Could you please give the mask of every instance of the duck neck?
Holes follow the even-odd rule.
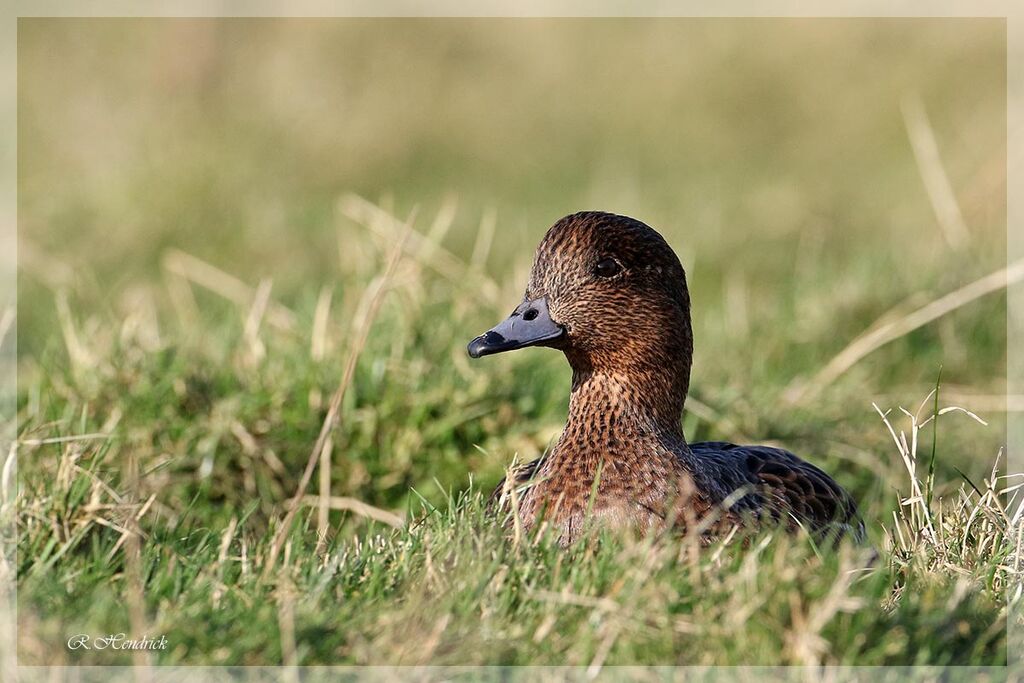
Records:
[[[573,372],[567,427],[566,432],[586,430],[598,439],[617,440],[651,436],[663,439],[667,437],[685,443],[680,421],[688,387],[689,375],[689,362],[678,363],[676,369],[669,363],[631,364],[627,367],[617,368],[610,364],[595,364],[585,359],[569,357]]]

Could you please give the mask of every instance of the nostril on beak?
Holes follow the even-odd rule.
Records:
[[[534,308],[529,308],[523,315],[523,319],[527,321],[531,321],[537,318],[539,312]]]

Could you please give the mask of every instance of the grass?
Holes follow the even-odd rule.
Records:
[[[697,553],[673,539],[590,538],[566,554],[549,537],[511,544],[481,512],[481,494],[473,489],[445,496],[440,507],[424,501],[412,508],[415,522],[396,532],[362,521],[355,537],[336,536],[318,553],[315,514],[301,515],[269,577],[261,572],[272,553],[273,528],[257,533],[258,502],[249,504],[225,525],[209,526],[192,510],[166,518],[148,501],[119,499],[103,482],[113,479],[104,464],[112,455],[110,442],[81,447],[85,440],[67,444],[49,493],[27,492],[21,547],[21,598],[45,613],[61,615],[60,628],[78,633],[135,630],[118,596],[129,579],[132,564],[121,549],[126,529],[137,522],[146,534],[137,564],[146,588],[142,598],[151,617],[143,631],[164,633],[175,646],[155,661],[224,664],[301,663],[470,663],[602,665],[605,661],[706,664],[728,662],[810,664],[1004,664],[1005,590],[1021,583],[1000,495],[1005,487],[994,474],[977,489],[963,485],[951,498],[926,507],[919,491],[931,492],[926,481],[910,478],[908,496],[886,529],[884,558],[873,564],[870,550],[845,545],[834,553],[819,553],[808,538],[768,532],[748,540],[748,545],[720,544]],[[127,663],[128,658],[94,653],[74,654],[77,663]],[[917,453],[907,451],[908,472],[916,472]],[[281,633],[293,632],[294,652]],[[195,623],[211,625],[196,633]]]
[[[38,503],[23,510],[21,599],[44,613],[60,614],[59,629],[70,632],[138,631],[119,596],[130,576],[130,562],[118,547],[132,518],[146,531],[138,562],[148,617],[142,632],[165,634],[175,646],[155,661],[219,664],[305,663],[572,664],[599,667],[602,663],[1005,664],[1006,590],[1021,583],[999,494],[1004,486],[994,475],[977,491],[965,486],[929,509],[911,495],[887,526],[883,558],[873,564],[870,550],[844,545],[837,552],[819,553],[808,538],[768,532],[748,540],[748,545],[722,544],[697,552],[673,539],[592,538],[565,553],[548,537],[512,544],[483,513],[478,490],[447,494],[440,508],[424,501],[411,510],[415,522],[397,531],[362,521],[357,535],[335,537],[318,553],[315,514],[300,514],[279,562],[265,575],[274,530],[255,531],[258,503],[250,503],[225,525],[206,525],[192,510],[167,519],[142,500],[116,500],[101,482],[110,448],[101,444],[62,458],[52,498],[31,496]],[[128,663],[128,656],[75,652],[70,661],[81,663]],[[32,622],[37,639],[48,635]]]
[[[522,356],[512,372],[481,376],[464,367],[468,381],[430,386],[439,369],[394,349],[395,339],[456,349],[459,325],[438,325],[435,314],[410,315],[399,288],[426,277],[415,259],[403,261],[388,280],[377,279],[355,316],[373,333],[349,337],[350,350],[315,362],[308,348],[315,311],[294,316],[306,333],[268,328],[246,338],[252,311],[240,310],[234,321],[206,322],[214,332],[201,344],[148,350],[121,329],[89,335],[87,350],[27,393],[24,410],[39,416],[21,435],[23,489],[19,497],[19,598],[27,615],[22,656],[47,658],[42,645],[62,633],[163,633],[174,646],[154,661],[227,664],[292,663],[567,663],[597,667],[604,663],[999,664],[1005,663],[1006,595],[1021,579],[1006,492],[1017,487],[997,474],[937,491],[929,475],[929,450],[919,464],[923,406],[902,433],[892,426],[891,463],[904,469],[893,519],[882,521],[868,502],[872,540],[884,549],[873,565],[870,551],[844,545],[837,553],[820,553],[807,538],[771,533],[694,553],[674,539],[592,539],[567,554],[545,537],[512,544],[481,511],[482,487],[445,474],[459,467],[496,476],[502,459],[477,447],[489,433],[520,429],[557,409],[559,385],[519,380],[535,360]],[[331,512],[325,540],[320,542],[318,501],[282,516],[301,484],[285,463],[320,462],[316,432],[330,422],[329,379],[346,376],[342,363],[355,370],[334,433],[327,492],[396,511],[411,522],[397,531],[352,512]],[[128,663],[129,655],[74,651],[64,655],[73,663]],[[463,357],[440,349],[437,356],[457,378]],[[942,423],[970,418],[936,405]],[[224,339],[222,355],[209,359],[210,339]],[[887,412],[874,431],[884,434],[891,418]],[[138,623],[126,605],[139,600]],[[85,339],[67,323],[66,338]],[[195,633],[195,623],[211,624],[205,635]],[[384,303],[372,321],[373,301]]]
[[[163,634],[171,645],[148,660],[160,664],[685,664],[1004,664],[1007,626],[1021,593],[1019,479],[1005,472],[1006,296],[989,276],[1005,266],[1005,83],[999,26],[982,22],[733,22],[424,22],[133,24],[30,21],[20,24],[18,492],[4,507],[17,514],[18,645],[21,664],[128,664],[148,656],[63,647],[73,633]],[[689,540],[594,536],[566,553],[544,538],[508,540],[480,505],[513,457],[533,458],[556,436],[564,418],[569,371],[558,353],[536,349],[471,363],[463,345],[509,310],[520,295],[534,242],[555,218],[582,207],[618,210],[647,220],[677,246],[692,283],[697,355],[684,427],[689,438],[779,443],[826,468],[859,499],[877,555],[850,545],[822,553],[805,537],[767,531],[695,552]],[[946,177],[961,218],[932,205]],[[612,37],[631,47],[612,56],[597,48]],[[160,57],[185,42],[190,61]],[[914,149],[937,143],[942,165]],[[516,114],[519,101],[548,103]],[[291,86],[321,97],[287,97]]]

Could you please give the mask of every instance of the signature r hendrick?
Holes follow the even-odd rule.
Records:
[[[165,635],[161,635],[156,637],[128,638],[124,632],[115,634],[106,634],[93,637],[87,634],[77,634],[70,637],[67,642],[67,648],[72,651],[79,650],[113,650],[117,651],[128,650],[167,650],[168,642]]]

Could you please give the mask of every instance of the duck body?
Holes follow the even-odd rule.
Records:
[[[469,353],[474,357],[530,346],[547,346],[562,350],[573,369],[567,424],[555,445],[540,458],[517,469],[511,482],[500,482],[491,499],[497,505],[516,501],[516,513],[527,530],[543,523],[556,527],[561,544],[568,545],[593,523],[645,533],[664,528],[694,529],[708,540],[735,524],[758,525],[770,519],[835,537],[847,533],[863,539],[864,531],[852,498],[828,474],[785,450],[766,446],[743,446],[722,442],[686,443],[680,421],[689,385],[693,343],[685,273],[674,252],[657,232],[633,218],[598,212],[584,212],[562,218],[548,232],[538,248],[524,300],[507,320],[470,342]]]

